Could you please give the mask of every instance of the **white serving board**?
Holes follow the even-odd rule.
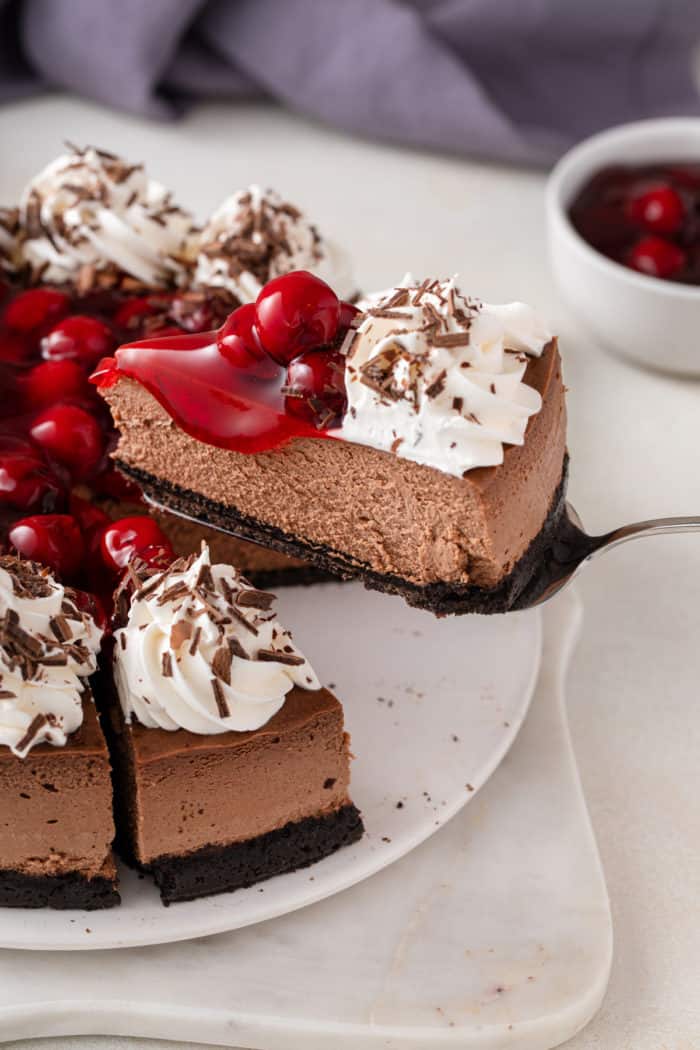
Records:
[[[543,663],[529,716],[512,750],[488,785],[465,811],[405,859],[347,892],[295,914],[237,932],[182,944],[100,953],[0,952],[0,1035],[1,1039],[99,1033],[179,1040],[267,1050],[346,1050],[456,1047],[480,1050],[546,1050],[572,1037],[595,1013],[605,992],[611,960],[612,934],[607,894],[568,735],[561,685],[580,617],[576,598],[567,592],[546,609]]]
[[[122,869],[122,906],[97,913],[0,909],[0,947],[51,950],[119,948],[182,940],[236,929],[293,911],[343,890],[403,857],[458,812],[487,780],[513,742],[527,710],[537,676],[541,647],[541,618],[539,612],[508,616],[437,619],[431,614],[409,608],[402,600],[367,591],[359,584],[329,585],[283,590],[278,601],[281,621],[293,627],[295,639],[312,661],[322,682],[331,684],[342,699],[356,757],[352,774],[352,797],[363,813],[367,833],[361,841],[314,866],[243,890],[164,908],[152,881]]]

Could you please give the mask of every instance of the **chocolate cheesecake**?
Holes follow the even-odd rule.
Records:
[[[4,556],[0,558],[0,798],[0,906],[98,909],[119,904],[112,846],[114,832],[109,755],[96,713],[89,683],[101,634],[89,614],[80,611],[76,594],[62,587],[48,572],[31,563]]]
[[[305,560],[342,577],[358,576],[370,587],[403,595],[409,603],[437,612],[501,612],[513,608],[551,546],[563,513],[566,478],[566,414],[558,342],[530,308],[518,303],[494,306],[464,296],[453,281],[404,282],[359,313],[333,312],[333,299],[306,276],[293,274],[270,283],[259,296],[253,321],[242,327],[234,314],[218,332],[191,339],[154,340],[124,346],[100,368],[96,377],[120,434],[114,462],[162,506]]]
[[[181,559],[164,572],[139,575],[135,570],[120,591],[117,605],[120,627],[115,631],[114,669],[117,697],[110,714],[121,850],[128,859],[154,877],[165,904],[236,889],[313,863],[362,836],[362,820],[349,795],[349,742],[339,701],[320,685],[312,669],[270,609],[275,596],[253,587],[230,566],[211,564],[206,546],[198,558]]]
[[[101,149],[71,147],[29,181],[16,207],[0,209],[0,420],[0,477],[7,471],[19,498],[4,480],[0,485],[0,545],[11,525],[5,504],[15,518],[39,512],[72,512],[62,471],[67,465],[80,483],[79,497],[114,519],[147,513],[135,485],[126,486],[106,456],[115,438],[108,411],[85,380],[98,360],[121,342],[154,335],[201,332],[222,323],[233,309],[249,302],[268,279],[302,266],[355,291],[343,253],[293,204],[254,185],[228,196],[201,227],[144,168]],[[319,569],[233,537],[215,536],[205,525],[176,519],[166,511],[157,515],[165,546],[183,554],[198,550],[203,537],[217,548],[218,556],[237,565],[260,585],[313,582],[323,576]],[[31,432],[37,419],[54,441],[45,462]],[[26,480],[29,460],[18,461],[18,453],[29,452],[38,478],[33,485]],[[31,435],[28,449],[20,443]]]

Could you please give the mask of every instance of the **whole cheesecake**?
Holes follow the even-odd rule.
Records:
[[[149,514],[137,486],[126,484],[107,458],[115,437],[109,414],[86,380],[99,359],[123,341],[156,335],[203,331],[223,322],[233,309],[254,299],[266,280],[302,265],[353,291],[342,252],[318,230],[298,208],[275,193],[252,186],[228,196],[202,228],[140,164],[132,164],[104,150],[71,148],[29,181],[17,208],[0,209],[0,412],[0,544],[41,560],[49,557],[49,542],[17,545],[16,521],[55,513],[74,519],[69,525],[91,547],[97,521],[128,519],[124,532],[139,527],[149,544],[186,556],[207,538],[220,560],[232,561],[262,586],[310,582],[322,576],[317,568],[162,512],[154,515],[161,532],[132,520]],[[31,523],[40,533],[55,526],[47,521]],[[84,564],[85,576],[94,578],[94,565]]]
[[[407,281],[376,298],[364,311],[333,310],[333,293],[310,275],[293,274],[269,283],[260,293],[254,314],[232,315],[219,332],[188,339],[157,340],[124,346],[98,370],[96,378],[120,434],[114,462],[162,506],[308,561],[341,576],[358,576],[370,587],[403,595],[411,604],[437,612],[502,612],[514,607],[548,552],[563,512],[566,477],[566,411],[557,341],[531,309],[518,302],[496,307],[464,296],[453,280]]]

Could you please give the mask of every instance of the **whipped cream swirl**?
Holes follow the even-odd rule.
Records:
[[[24,758],[33,747],[43,742],[62,747],[83,722],[83,698],[87,678],[96,670],[96,656],[101,642],[101,632],[91,617],[77,608],[72,591],[63,587],[47,571],[32,563],[6,556],[0,558],[0,745],[8,746],[18,758]]]
[[[144,727],[174,730],[181,728],[197,734],[216,734],[257,729],[267,723],[284,704],[286,694],[295,686],[311,690],[320,688],[316,675],[270,608],[275,596],[252,587],[231,565],[211,565],[208,549],[205,544],[199,557],[175,562],[167,571],[142,580],[131,597],[125,625],[115,632],[115,672],[120,701],[128,723],[135,717]]]
[[[88,268],[126,275],[149,286],[167,286],[184,280],[193,250],[193,238],[197,232],[189,214],[173,204],[171,194],[161,185],[147,176],[142,165],[131,165],[110,153],[93,148],[85,148],[57,158],[33,179],[25,190],[20,204],[21,253],[33,279],[53,282],[74,281]]]
[[[346,255],[334,244],[322,237],[296,206],[282,200],[273,190],[263,191],[258,185],[252,185],[226,199],[213,213],[202,232],[195,274],[195,284],[207,287],[223,287],[242,302],[253,302],[266,282],[294,270],[307,270],[326,281],[342,299],[355,293]]]
[[[462,295],[453,279],[416,282],[407,277],[402,285],[371,299],[355,331],[349,333],[345,344],[348,408],[342,424],[341,437],[377,448],[460,477],[473,468],[502,464],[505,444],[523,445],[527,422],[541,407],[541,395],[523,381],[530,356],[539,356],[553,337],[531,308],[520,302],[494,306]]]

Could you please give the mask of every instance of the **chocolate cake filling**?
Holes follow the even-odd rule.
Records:
[[[559,357],[554,341],[527,367],[526,382],[542,395],[542,410],[530,419],[523,445],[506,447],[502,466],[476,469],[459,478],[364,445],[343,441],[302,439],[270,452],[247,454],[216,448],[188,436],[142,386],[125,378],[104,390],[121,437],[115,460],[122,471],[137,479],[150,497],[163,506],[308,561],[320,569],[344,576],[360,574],[368,585],[404,594],[413,603],[439,612],[504,611],[511,607],[526,574],[530,575],[536,553],[555,526],[563,501],[566,415]]]
[[[349,798],[349,755],[341,705],[327,690],[307,691],[294,687],[281,710],[260,730],[203,737],[183,730],[166,731],[125,723],[118,702],[111,703],[108,727],[114,764],[119,851],[130,863],[153,874],[166,903],[235,889],[314,862],[362,836],[362,820]]]
[[[39,743],[25,759],[19,759],[7,748],[0,748],[0,775],[2,846],[0,877],[0,905],[22,907],[87,908],[108,907],[119,903],[112,849],[114,835],[109,758],[92,700],[84,699],[84,721],[79,730],[70,737],[64,748]]]

